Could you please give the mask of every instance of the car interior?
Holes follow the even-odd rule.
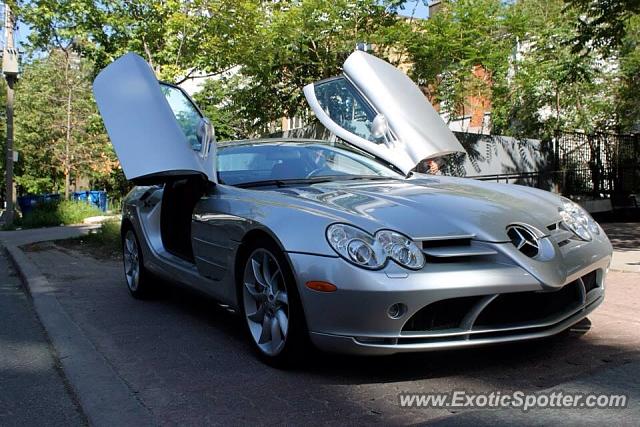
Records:
[[[194,257],[191,242],[191,225],[193,209],[200,198],[204,195],[207,188],[207,181],[201,176],[192,176],[172,179],[167,181],[164,186],[160,216],[161,238],[165,249],[171,254],[193,263]]]

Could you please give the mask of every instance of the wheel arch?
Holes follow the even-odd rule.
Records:
[[[124,238],[124,235],[126,231],[130,229],[134,229],[132,221],[127,217],[123,217],[121,222],[120,231],[121,238]]]
[[[288,254],[282,243],[272,231],[265,227],[259,226],[251,229],[246,232],[242,238],[236,252],[233,269],[234,277],[234,284],[236,292],[236,298],[238,307],[242,300],[240,293],[242,289],[241,284],[241,278],[243,274],[243,262],[249,254],[250,247],[261,239],[267,239],[273,242],[279,248],[285,259],[290,272],[293,276],[294,284],[297,287],[296,273]]]

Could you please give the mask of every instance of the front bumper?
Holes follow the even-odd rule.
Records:
[[[442,263],[429,263],[419,272],[409,272],[393,264],[380,271],[369,271],[354,266],[339,258],[324,257],[295,253],[288,254],[296,277],[312,342],[323,350],[356,354],[384,354],[470,347],[547,337],[565,330],[585,317],[604,300],[604,278],[610,262],[610,252],[595,250],[600,255],[588,257],[590,263],[585,263],[582,256],[570,262],[583,264],[580,268],[572,266],[563,286],[551,289],[521,267],[502,258],[494,259],[479,259]],[[560,292],[570,286],[576,289],[565,306],[547,310],[538,318],[528,318],[524,321],[486,322],[482,326],[475,323],[501,295],[521,293],[520,303],[526,304],[528,294],[537,296],[542,295],[541,304],[554,300],[554,292]],[[415,319],[427,308],[438,302],[469,299],[467,305],[454,323],[415,328]],[[329,293],[319,292],[306,288],[305,282],[320,280],[335,284],[339,290]],[[392,304],[403,304],[406,308],[405,314],[399,318],[391,318],[387,312]],[[586,286],[582,279],[588,277],[593,282]]]

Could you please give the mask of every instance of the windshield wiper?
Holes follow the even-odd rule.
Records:
[[[347,180],[393,180],[398,179],[394,177],[375,175],[352,175],[350,176],[341,177],[336,181]]]
[[[294,179],[270,180],[255,181],[251,182],[241,183],[234,185],[237,187],[244,188],[261,187],[270,186],[274,186],[279,188],[294,185],[299,185],[320,183],[334,181],[329,177],[315,177],[317,178]]]

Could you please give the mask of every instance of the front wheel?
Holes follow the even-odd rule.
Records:
[[[242,308],[249,334],[255,346],[264,360],[271,364],[279,366],[295,362],[295,356],[306,343],[306,327],[302,310],[294,279],[282,253],[277,246],[269,241],[264,241],[254,247],[247,258],[243,272],[243,278],[241,294],[242,298]]]

